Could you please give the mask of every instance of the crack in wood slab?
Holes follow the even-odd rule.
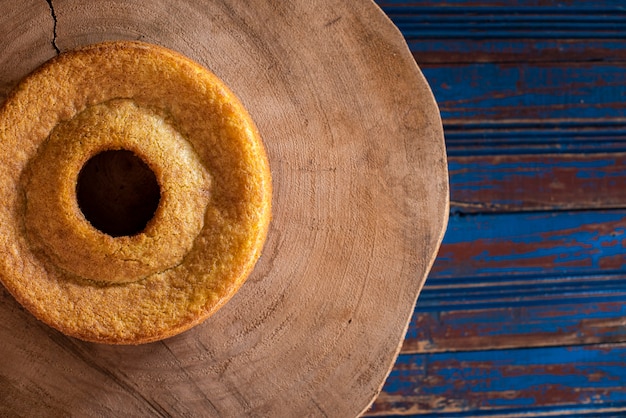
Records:
[[[46,0],[48,5],[50,9],[50,13],[53,20],[53,38],[51,42],[51,43],[57,54],[59,54],[60,50],[57,44],[57,25],[58,23],[52,0]]]

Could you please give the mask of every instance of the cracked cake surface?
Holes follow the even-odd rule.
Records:
[[[212,314],[231,298],[247,278],[260,254],[270,220],[271,180],[266,154],[255,125],[241,103],[216,76],[198,64],[177,53],[161,47],[139,42],[121,41],[93,45],[59,55],[25,78],[13,91],[0,110],[0,137],[3,150],[0,164],[0,197],[5,204],[0,208],[0,279],[12,295],[39,319],[68,335],[87,340],[117,344],[134,344],[157,340],[183,332]],[[127,150],[141,158],[154,173],[160,188],[160,199],[154,216],[140,233],[127,236],[112,236],[95,228],[83,214],[76,200],[76,184],[80,170],[91,157],[106,150]]]

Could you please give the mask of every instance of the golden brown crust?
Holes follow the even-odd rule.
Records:
[[[0,136],[3,149],[0,159],[0,198],[5,204],[0,210],[0,278],[15,298],[40,319],[67,334],[86,340],[119,344],[133,344],[157,340],[177,334],[204,320],[230,299],[245,280],[259,256],[269,223],[271,192],[270,172],[264,148],[253,123],[240,102],[213,74],[183,56],[157,46],[135,42],[114,42],[90,46],[61,56],[47,63],[20,83],[0,111]],[[88,158],[105,149],[128,149],[141,157],[154,171],[161,187],[161,201],[154,218],[142,233],[133,236],[112,238],[90,226],[76,205],[75,188],[77,173]]]

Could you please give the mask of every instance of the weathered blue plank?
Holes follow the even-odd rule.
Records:
[[[565,119],[564,127],[572,118],[579,119],[604,120],[611,117],[623,118],[625,106],[623,99],[626,92],[626,80],[624,76],[624,65],[619,63],[578,63],[567,66],[561,65],[522,63],[517,64],[487,63],[478,63],[433,67],[425,65],[422,69],[430,83],[441,108],[443,118],[449,120],[505,121],[533,119],[539,128],[542,120],[550,124],[560,119]]]
[[[440,286],[432,285],[424,288],[418,304],[418,310],[431,312],[435,311],[464,309],[469,310],[540,306],[550,306],[555,307],[561,304],[605,302],[617,302],[626,299],[626,274],[615,276],[595,276],[579,278],[573,277],[556,277],[552,276],[538,277],[514,277],[502,276],[490,277],[489,280],[473,278],[467,279],[465,285],[453,286]]]
[[[504,213],[452,216],[438,257],[418,301],[403,350],[407,352],[473,350],[489,348],[570,344],[615,341],[626,341],[626,328],[621,325],[625,312],[622,304],[626,297],[626,258],[623,253],[626,240],[626,210],[605,211],[544,212],[538,213]]]
[[[612,154],[512,155],[457,157],[450,157],[448,161],[449,167],[451,195],[451,209],[453,213],[462,213],[577,209],[601,209],[626,207],[626,153],[613,153]]]
[[[616,62],[625,61],[624,40],[608,39],[590,41],[577,39],[538,39],[531,41],[527,39],[467,39],[418,39],[406,40],[417,63],[423,66],[435,64],[465,64],[479,62],[508,63],[517,62],[560,62],[564,63],[579,62]]]
[[[568,418],[624,418],[624,414],[621,408],[616,409],[611,407],[605,408],[589,409],[585,411],[579,408],[575,411],[565,408],[549,408],[534,409],[535,416],[565,416]],[[418,414],[399,415],[395,414],[390,415],[386,414],[382,415],[365,415],[368,416],[383,416],[387,418],[397,418],[401,417],[405,418],[428,417],[448,417],[452,416],[456,418],[477,417],[517,418],[524,416],[524,412],[518,409],[506,414],[506,410],[494,411],[473,411],[454,413],[453,415],[444,413]]]
[[[470,120],[444,120],[447,147],[449,156],[495,155],[543,154],[617,153],[626,152],[626,133],[623,128],[622,118],[605,119],[575,118],[576,113],[572,113],[571,119],[529,119],[517,121],[513,124],[502,121],[483,122],[477,123]],[[555,104],[555,108],[561,107]]]
[[[626,229],[626,210],[588,211],[491,214],[460,216],[452,216],[440,251],[427,282],[430,287],[467,285],[473,277],[498,282],[505,276],[511,280],[515,277],[560,277],[602,274],[622,274],[626,272],[626,258],[623,254]]]
[[[626,329],[623,325],[623,319],[626,315],[626,306],[623,302],[626,292],[622,292],[620,296],[612,301],[602,298],[590,298],[572,303],[563,303],[563,298],[559,298],[555,301],[544,297],[542,303],[479,309],[468,309],[440,306],[439,310],[422,310],[418,305],[409,326],[402,349],[402,353],[412,353],[530,347],[558,346],[626,341]]]
[[[452,156],[460,156],[488,154],[543,153],[626,151],[626,132],[623,123],[626,112],[626,79],[624,75],[625,65],[620,63],[608,64],[579,63],[575,65],[537,64],[511,64],[482,63],[431,67],[423,65],[422,70],[429,81],[439,105],[444,123],[448,153]]]
[[[457,0],[442,2],[377,1],[403,33],[418,62],[422,64],[434,62],[463,63],[481,61],[499,62],[548,61],[591,61],[624,60],[624,32],[626,17],[623,1],[586,2],[578,1],[564,3],[559,1],[495,1],[485,2]]]
[[[447,413],[451,416],[464,412],[486,411],[513,414],[535,414],[560,411],[564,413],[609,412],[626,414],[626,388],[623,384],[626,379],[626,346],[620,344],[571,347],[562,347],[405,355],[400,356],[379,397],[368,415],[387,414],[412,414]]]
[[[490,8],[494,7],[503,8],[530,8],[534,9],[539,8],[540,10],[554,8],[564,9],[565,8],[574,8],[580,10],[594,10],[603,9],[622,10],[626,7],[622,0],[600,0],[592,2],[581,0],[569,0],[565,1],[561,0],[445,0],[441,1],[423,0],[375,0],[385,11],[390,7],[410,7],[414,9],[427,8],[463,7]]]
[[[614,39],[623,37],[626,32],[626,10],[622,7],[575,6],[565,7],[522,7],[518,6],[500,7],[444,6],[432,7],[396,6],[386,5],[384,9],[401,31],[407,40],[440,39],[601,39]]]

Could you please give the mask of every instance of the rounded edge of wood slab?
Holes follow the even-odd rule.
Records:
[[[273,218],[264,252],[252,275],[231,301],[205,323],[170,340],[134,347],[107,346],[70,339],[33,319],[2,289],[0,309],[2,354],[7,361],[0,369],[2,397],[10,400],[0,410],[27,415],[39,411],[80,414],[103,413],[234,415],[309,415],[348,416],[363,413],[376,398],[398,354],[417,299],[445,232],[449,205],[447,165],[440,117],[433,95],[398,30],[371,0],[355,3],[325,0],[284,2],[272,0],[245,5],[235,1],[97,1],[81,3],[56,0],[51,5],[28,0],[16,11],[9,2],[0,3],[0,45],[5,53],[0,59],[0,101],[18,80],[57,52],[105,40],[136,39],[169,47],[197,61],[218,75],[239,97],[257,125],[267,149],[274,183]]]

